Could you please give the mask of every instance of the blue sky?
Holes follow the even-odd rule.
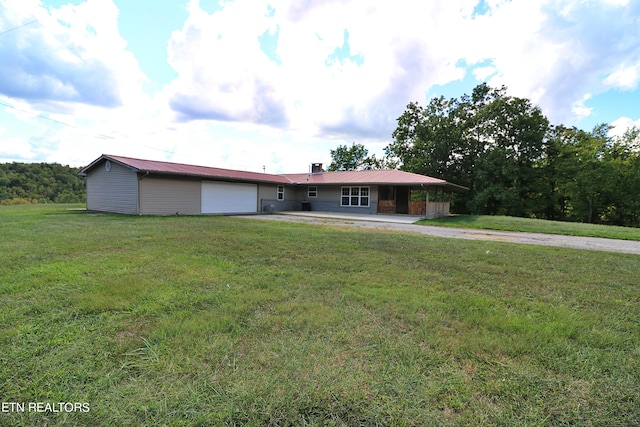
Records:
[[[1,0],[0,5],[0,161],[55,162],[81,167],[103,153],[259,171],[278,172],[305,172],[311,162],[330,163],[329,151],[341,144],[361,143],[380,157],[403,110],[410,101],[427,102],[431,96],[460,97],[485,80],[492,86],[506,85],[510,95],[530,98],[552,122],[589,130],[599,123],[615,124],[618,132],[633,124],[640,125],[640,2],[633,0],[434,0],[428,2],[359,0],[178,0],[151,2],[140,0]]]

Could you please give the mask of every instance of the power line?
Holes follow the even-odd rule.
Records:
[[[31,21],[10,29],[0,32],[0,35],[13,31],[28,25],[38,22],[38,19]]]
[[[60,125],[74,129],[78,129],[77,126],[72,125],[49,117],[41,113],[36,113],[21,109],[7,103],[0,101],[0,105],[4,106],[29,115],[56,123]],[[141,144],[146,148],[165,153],[175,155],[176,153],[175,151],[171,151],[165,150],[155,147],[150,146],[145,144]],[[108,139],[117,140],[117,138],[109,135],[99,133],[94,135],[95,137],[104,139]]]
[[[74,129],[78,129],[78,127],[65,122],[48,117],[42,113],[36,113],[21,109],[7,103],[0,101],[0,105],[10,108],[15,110],[29,115],[35,117],[50,121],[56,123],[60,125]],[[173,150],[171,151],[162,149],[144,144],[140,144],[144,147],[152,150],[161,152],[167,154],[175,155],[177,151]],[[106,139],[117,140],[117,138],[109,135],[99,133],[94,135],[95,137],[100,138]],[[197,157],[190,156],[186,156],[194,159]]]
[[[75,129],[77,129],[77,127],[68,123],[63,122],[46,116],[42,113],[35,113],[21,109],[9,104],[0,101],[0,105],[25,113],[29,115],[56,123],[60,125]],[[0,32],[0,35],[2,35],[21,28],[35,23],[40,20],[36,19],[17,26]],[[160,149],[146,145],[143,145],[144,147],[169,154],[176,155],[175,151],[169,151]],[[102,134],[94,134],[95,137],[107,139],[111,139],[116,140],[117,138],[108,135]]]
[[[26,110],[21,109],[6,103],[0,101],[0,105],[2,105],[27,114],[62,125],[71,128],[76,129],[77,127],[68,123],[63,122],[49,117],[41,113],[37,114]],[[109,139],[117,139],[111,136],[103,134],[95,134],[96,137],[104,138]]]
[[[48,117],[42,113],[35,113],[15,107],[15,106],[0,101],[0,105],[25,113],[29,115],[56,123],[60,125],[75,129],[77,129],[77,127],[68,123]],[[17,26],[4,31],[0,32],[0,36],[4,34],[35,23],[40,20],[36,19]],[[169,151],[160,149],[146,145],[143,145],[144,147],[169,154],[176,155],[175,151]],[[95,137],[107,139],[111,139],[116,140],[117,138],[108,135],[102,134],[94,134]]]
[[[42,113],[36,114],[16,107],[12,105],[0,101],[0,105],[2,105],[27,114],[46,120],[68,127],[76,129],[76,127],[70,124],[48,117]],[[0,36],[4,34],[35,23],[39,21],[38,19],[33,20],[13,28],[0,32]],[[111,139],[117,139],[111,136],[103,134],[95,134],[96,137]]]

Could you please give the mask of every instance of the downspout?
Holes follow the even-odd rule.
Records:
[[[429,207],[429,191],[427,187],[426,194],[425,211],[425,218],[428,219],[429,219],[428,211]]]
[[[421,188],[425,189],[426,193],[425,210],[425,219],[428,219],[428,213],[429,197],[429,193],[428,188],[425,188],[424,184],[421,184]]]
[[[262,199],[260,199],[260,193],[261,191],[260,184],[258,181],[257,186],[256,202],[257,208],[257,212],[255,213],[261,213],[262,211]],[[264,165],[263,168],[264,170]]]
[[[140,202],[141,194],[140,182],[143,178],[147,177],[150,173],[149,171],[146,171],[146,173],[138,178],[137,193],[137,214],[141,216],[141,209]]]

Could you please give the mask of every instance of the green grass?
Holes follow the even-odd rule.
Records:
[[[640,279],[639,256],[567,249],[437,238],[380,231],[215,217],[144,217],[68,212],[65,206],[23,206],[0,208],[0,399],[4,402],[89,402],[89,413],[0,413],[0,425],[255,425],[388,425],[393,426],[436,425],[573,425],[640,425]]]
[[[565,222],[503,216],[461,215],[455,215],[447,217],[419,221],[418,224],[452,227],[496,230],[554,234],[631,240],[640,240],[640,228],[634,228],[593,224]]]

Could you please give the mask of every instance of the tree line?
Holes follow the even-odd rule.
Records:
[[[360,155],[358,169],[389,167],[436,177],[467,187],[469,191],[456,194],[452,201],[452,211],[458,213],[514,216],[640,227],[640,128],[631,128],[618,138],[610,135],[611,125],[602,124],[589,131],[561,125],[552,125],[539,108],[526,99],[508,96],[506,87],[496,88],[481,83],[471,93],[456,99],[434,98],[425,106],[411,102],[400,117],[391,143],[386,147],[384,160],[366,156],[368,152],[360,144],[331,151],[333,161],[330,167],[336,170],[345,168],[344,156]]]
[[[86,198],[85,185],[84,181],[76,175],[81,169],[53,163],[0,163],[0,205],[6,205],[40,203],[77,203],[84,202]]]

